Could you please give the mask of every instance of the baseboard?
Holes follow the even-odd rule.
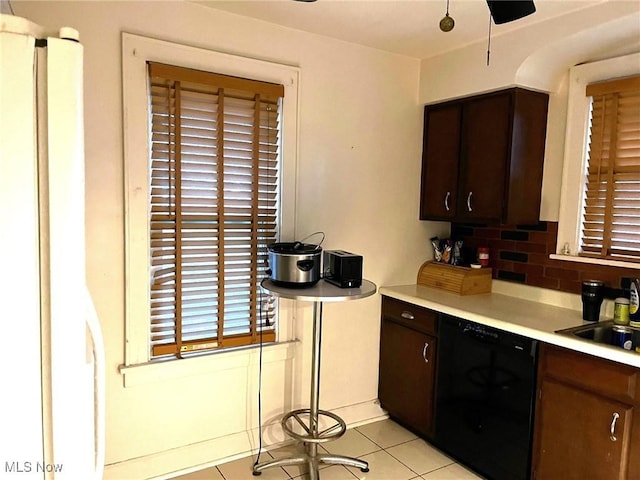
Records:
[[[386,411],[382,409],[377,399],[370,401],[346,406],[330,410],[334,413],[341,417],[345,422],[349,428],[352,428],[366,424],[371,423],[388,418],[388,415]]]
[[[249,430],[169,450],[105,466],[104,480],[139,480],[144,479],[163,480],[238,459],[253,454],[257,449],[258,429]],[[386,412],[382,410],[377,400],[372,400],[367,402],[337,408],[331,411],[341,417],[350,428],[388,418]],[[292,441],[285,436],[278,422],[264,427],[263,438],[263,446],[265,450],[275,449]]]

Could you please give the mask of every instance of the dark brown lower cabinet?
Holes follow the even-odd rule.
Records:
[[[435,335],[437,313],[426,309],[387,297],[383,297],[380,351],[379,398],[382,407],[397,421],[424,436],[431,437],[433,433],[433,414],[436,349],[437,343]]]
[[[541,349],[538,378],[538,396],[536,408],[532,478],[536,480],[574,479],[613,480],[640,478],[640,417],[640,376],[635,368],[561,348],[543,345]]]

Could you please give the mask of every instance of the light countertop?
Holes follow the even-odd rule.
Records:
[[[562,334],[554,333],[559,330],[590,323],[583,321],[581,311],[529,300],[499,293],[492,293],[462,296],[441,290],[414,284],[415,285],[385,286],[379,288],[380,294],[440,312],[545,342],[640,368],[640,354],[612,346],[603,345]]]

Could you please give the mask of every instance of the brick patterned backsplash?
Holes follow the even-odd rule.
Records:
[[[556,252],[557,232],[558,222],[541,222],[535,225],[505,225],[495,226],[453,223],[451,227],[451,237],[455,240],[463,240],[465,247],[471,254],[479,247],[489,247],[489,266],[493,268],[492,278],[573,293],[580,293],[582,280],[597,279],[604,281],[605,285],[612,289],[620,289],[622,279],[640,277],[640,270],[578,263],[550,259],[549,255]],[[612,292],[609,296],[615,296],[617,292]]]

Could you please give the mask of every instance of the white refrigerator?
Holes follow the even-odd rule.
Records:
[[[83,96],[83,50],[75,30],[65,27],[55,34],[25,19],[9,15],[0,15],[0,447],[0,479],[102,479],[104,459],[104,352],[99,323],[85,283]]]

